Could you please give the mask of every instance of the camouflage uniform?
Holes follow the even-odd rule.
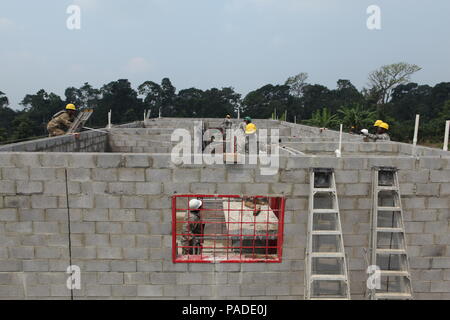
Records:
[[[370,134],[366,135],[367,138],[371,140],[376,142],[377,141],[391,141],[390,136],[386,133],[382,133],[384,134]]]
[[[181,243],[183,247],[187,246],[188,248],[183,248],[183,254],[193,254],[197,255],[201,254],[201,248],[203,240],[203,236],[204,224],[202,223],[201,216],[199,211],[187,211],[185,218],[185,224],[183,224],[183,234]]]
[[[63,110],[54,115],[48,124],[47,127],[48,132],[50,137],[65,135],[67,131],[71,126],[74,120],[74,116],[70,116],[69,112]]]

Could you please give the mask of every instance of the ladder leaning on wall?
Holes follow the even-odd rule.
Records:
[[[406,247],[405,231],[397,168],[389,167],[374,167],[372,178],[372,190],[371,235],[369,244],[370,248],[370,266],[377,268],[377,272],[378,282],[374,281],[369,291],[369,297],[373,300],[404,300],[413,299],[413,295],[408,257]]]
[[[310,171],[309,211],[308,218],[307,241],[305,263],[305,299],[310,300],[350,300],[350,288],[346,258],[345,254],[339,208],[336,188],[335,177],[333,169],[315,168]]]

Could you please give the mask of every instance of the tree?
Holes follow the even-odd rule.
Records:
[[[286,85],[277,85],[275,86],[270,84],[251,92],[243,99],[243,110],[245,114],[251,117],[258,118],[267,119],[271,117],[272,113],[276,110],[277,114],[281,114],[292,107],[292,96],[289,95],[290,87]]]
[[[162,113],[162,109],[163,91],[160,85],[152,81],[146,81],[138,87],[138,91],[140,95],[144,96],[143,100],[144,108],[151,110],[151,116],[158,116]]]
[[[344,126],[348,128],[354,127],[358,130],[365,128],[367,128],[372,125],[375,121],[376,111],[363,110],[362,106],[358,104],[359,105],[348,106],[340,108],[337,112],[341,115],[340,119]]]
[[[9,101],[5,94],[4,93],[0,91],[0,108],[3,108],[8,106],[9,105]]]
[[[63,109],[64,103],[60,97],[53,93],[48,93],[42,89],[33,95],[26,95],[20,104],[23,105],[27,117],[23,116],[21,123],[25,123],[31,125],[32,135],[37,136],[47,135],[47,130],[46,128],[48,123],[54,114]],[[29,130],[23,130],[24,134],[21,134],[21,138]]]
[[[143,118],[144,108],[142,100],[138,98],[138,94],[131,86],[130,82],[126,79],[119,79],[119,80],[111,82],[105,85],[100,89],[101,97],[99,101],[98,106],[92,117],[93,119],[93,123],[97,126],[104,126],[107,122],[107,113],[111,110],[113,114],[113,122],[117,124],[126,122],[130,119],[138,120]]]
[[[338,120],[337,115],[332,115],[329,109],[327,108],[323,108],[323,109],[315,111],[311,119],[304,121],[307,125],[309,125],[324,128],[333,128],[338,124]]]
[[[306,81],[309,77],[308,73],[303,72],[291,77],[289,77],[284,84],[290,87],[290,94],[295,97],[301,98],[303,94],[303,88],[307,85]]]
[[[418,66],[413,64],[402,63],[398,63],[389,65],[385,65],[369,74],[369,92],[377,96],[377,105],[388,103],[391,97],[393,91],[398,85],[405,84],[409,82],[412,75],[422,69]]]

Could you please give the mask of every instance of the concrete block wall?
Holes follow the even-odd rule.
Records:
[[[353,299],[363,299],[366,277],[363,249],[368,247],[369,230],[371,166],[385,165],[398,167],[406,222],[408,247],[416,296],[420,299],[450,299],[450,239],[449,235],[450,182],[450,158],[372,157],[350,157],[338,159],[331,157],[296,157],[280,158],[280,172],[273,176],[262,176],[258,166],[231,165],[227,166],[174,166],[168,154],[38,153],[0,153],[0,299],[55,298],[69,299],[70,293],[65,286],[68,276],[65,272],[70,263],[80,266],[82,273],[82,289],[74,291],[75,299],[253,299],[304,299],[304,261],[309,185],[308,168],[313,167],[335,167],[346,251],[348,255]],[[206,185],[210,194],[265,194],[286,196],[285,227],[283,249],[283,263],[277,264],[172,264],[171,195],[204,193]]]
[[[87,132],[82,132],[78,138],[72,135],[67,135],[58,137],[48,138],[13,144],[2,146],[0,146],[0,152],[78,152],[104,152],[107,147],[107,133],[89,131]]]

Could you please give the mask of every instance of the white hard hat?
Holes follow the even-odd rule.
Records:
[[[193,210],[197,210],[198,209],[202,206],[203,202],[200,200],[196,199],[192,199],[191,201],[190,199],[189,205],[189,209]]]

